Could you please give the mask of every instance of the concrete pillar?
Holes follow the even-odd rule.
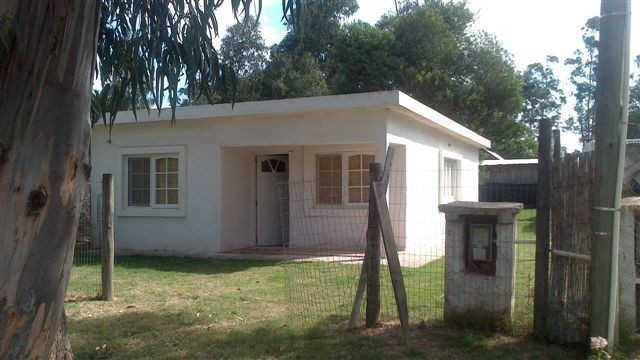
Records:
[[[515,237],[517,226],[517,215],[524,206],[519,203],[454,202],[440,205],[439,210],[445,213],[446,221],[445,248],[445,298],[444,313],[445,321],[459,322],[492,321],[497,324],[512,320],[515,301]],[[473,229],[487,224],[493,229],[490,261],[474,259],[474,246],[468,240]]]

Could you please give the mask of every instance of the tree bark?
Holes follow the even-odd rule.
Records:
[[[88,163],[89,117],[91,88],[99,14],[99,2],[92,0],[21,0],[16,2],[15,18],[0,66],[0,359],[49,359],[56,335],[64,341],[67,326],[60,324],[72,260],[82,192],[90,171]],[[71,355],[68,341],[56,347],[56,358],[67,358]]]

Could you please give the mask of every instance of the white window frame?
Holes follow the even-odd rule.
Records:
[[[461,199],[461,190],[460,192],[462,178],[461,177],[461,168],[462,158],[460,155],[444,151],[440,151],[439,162],[439,203],[444,204],[459,200]],[[454,162],[455,167],[452,175],[455,177],[451,184],[453,184],[452,191],[452,195],[445,193],[445,187],[447,184],[446,162]]]
[[[119,148],[117,152],[117,156],[119,164],[117,168],[120,172],[116,176],[117,185],[121,195],[118,199],[120,204],[116,206],[118,210],[118,216],[166,217],[186,217],[186,163],[185,158],[186,146],[157,146],[151,147]],[[150,202],[149,206],[129,206],[128,201],[128,183],[129,179],[128,172],[128,158],[150,157]],[[156,204],[156,179],[155,160],[164,157],[178,158],[178,204]]]
[[[349,194],[348,177],[349,173],[348,164],[348,157],[354,155],[370,155],[374,157],[374,161],[377,161],[377,155],[375,151],[371,150],[350,150],[348,151],[335,151],[317,152],[313,154],[314,183],[316,184],[313,188],[313,206],[320,209],[343,208],[361,208],[368,207],[369,203],[365,202],[351,203],[348,198]],[[341,184],[342,204],[318,204],[317,194],[317,165],[318,156],[322,156],[325,155],[342,155],[342,179]]]

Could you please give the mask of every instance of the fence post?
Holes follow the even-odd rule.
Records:
[[[595,100],[594,136],[595,140],[595,177],[593,195],[593,232],[591,254],[591,336],[606,336],[609,342],[609,350],[615,345],[617,328],[618,286],[618,254],[621,192],[625,157],[629,94],[629,69],[631,6],[631,0],[602,0],[601,7],[599,54]]]
[[[102,187],[103,200],[102,219],[103,220],[102,233],[101,255],[102,261],[102,300],[112,301],[114,297],[113,275],[114,269],[114,234],[113,223],[114,201],[114,186],[112,174],[103,174]]]
[[[534,333],[536,337],[541,338],[545,337],[547,330],[549,279],[549,258],[550,236],[550,208],[551,182],[552,120],[545,118],[540,120],[539,129],[537,192],[536,227],[535,279],[534,286]]]
[[[370,185],[369,208],[366,249],[366,254],[365,259],[367,260],[366,267],[367,286],[366,299],[366,327],[370,328],[375,326],[379,320],[380,308],[380,257],[381,253],[380,244],[380,219],[375,201],[374,188],[374,183],[380,180],[381,167],[379,163],[370,163]]]

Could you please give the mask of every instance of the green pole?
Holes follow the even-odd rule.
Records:
[[[599,53],[595,106],[595,174],[593,196],[593,230],[591,262],[591,336],[607,337],[610,347],[616,343],[618,277],[617,269],[620,213],[620,204],[624,166],[628,111],[630,47],[630,18],[631,4],[630,0],[601,0],[601,13]]]

